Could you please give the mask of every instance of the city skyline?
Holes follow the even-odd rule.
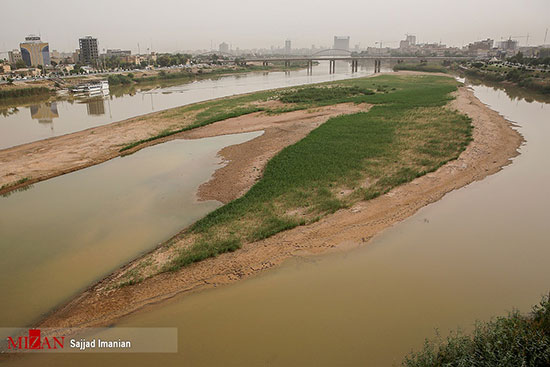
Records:
[[[468,0],[459,4],[423,0],[413,4],[402,1],[388,1],[383,4],[366,4],[355,1],[342,1],[336,6],[329,4],[317,4],[307,1],[298,4],[284,0],[274,4],[270,2],[257,6],[257,2],[242,0],[230,4],[216,0],[208,4],[187,4],[183,6],[179,2],[164,0],[152,8],[136,6],[129,2],[112,3],[100,0],[97,7],[86,9],[88,16],[84,18],[78,16],[83,9],[72,2],[61,0],[47,3],[32,1],[16,5],[8,3],[3,6],[7,16],[0,26],[0,51],[5,52],[18,48],[20,41],[30,34],[37,34],[50,44],[50,50],[69,52],[78,48],[78,38],[90,35],[98,39],[100,51],[121,48],[143,53],[147,51],[172,52],[185,50],[218,49],[219,44],[225,42],[235,49],[283,48],[285,40],[292,40],[292,49],[311,48],[312,44],[330,46],[335,35],[350,36],[350,49],[359,43],[362,47],[375,46],[378,41],[389,47],[397,47],[406,34],[416,34],[418,43],[428,42],[460,47],[477,40],[491,38],[497,41],[513,36],[524,46],[529,34],[529,45],[542,44],[550,22],[541,15],[550,13],[550,2],[539,0],[517,2],[492,0],[481,3]],[[45,18],[40,15],[53,6],[63,8],[63,12],[49,12],[52,16]],[[472,3],[478,11],[470,14],[463,11],[467,6],[463,3]],[[434,8],[429,14],[421,10],[427,6]]]

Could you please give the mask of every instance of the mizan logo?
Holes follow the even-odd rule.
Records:
[[[13,350],[33,350],[56,349],[63,349],[65,337],[64,336],[58,337],[41,337],[41,329],[28,329],[28,336],[23,336],[15,337],[15,339],[11,337],[7,337],[8,343],[8,349]]]

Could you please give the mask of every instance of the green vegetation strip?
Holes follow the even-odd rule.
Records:
[[[430,63],[401,63],[403,64],[398,64],[392,69],[395,71],[405,70],[412,71],[435,72],[439,72],[446,73],[447,71],[445,67],[440,64]]]
[[[501,65],[488,65],[478,62],[471,65],[465,70],[465,74],[468,76],[490,81],[495,82],[508,82],[516,84],[520,87],[528,89],[541,94],[550,94],[550,72],[536,71],[531,71],[524,68],[514,68]]]
[[[450,93],[456,90],[456,82],[450,78],[431,76],[382,76],[375,78],[357,79],[318,86],[316,95],[309,87],[283,91],[273,91],[245,96],[225,102],[237,106],[241,103],[270,98],[293,101],[302,109],[343,102],[370,103],[376,105],[368,112],[332,118],[299,142],[284,149],[267,164],[263,177],[242,197],[216,210],[197,222],[183,234],[193,236],[193,243],[178,254],[164,270],[174,270],[199,260],[239,248],[242,243],[256,241],[293,227],[315,221],[325,215],[364,199],[371,199],[388,191],[392,188],[436,169],[448,161],[457,157],[471,139],[471,124],[467,117],[443,107],[451,98]],[[204,123],[217,117],[223,105],[223,100],[215,103],[196,117]],[[381,92],[372,94],[372,88]]]
[[[199,103],[165,111],[158,117],[169,119],[177,119],[198,111],[193,122],[184,124],[180,127],[163,131],[151,137],[130,143],[120,149],[120,153],[142,144],[227,119],[261,111],[268,113],[281,113],[338,103],[355,101],[354,97],[361,95],[371,95],[375,93],[370,90],[346,85],[321,85],[315,88],[310,87],[259,92],[251,94]],[[265,107],[260,103],[274,99],[286,102],[283,107]]]
[[[195,113],[193,121],[184,123],[179,132],[231,117],[261,110],[273,113],[289,110],[306,109],[346,102],[374,104],[368,112],[333,117],[296,144],[287,147],[268,162],[262,178],[243,196],[212,212],[194,224],[167,245],[172,246],[181,239],[187,246],[174,248],[175,254],[169,263],[158,269],[144,269],[124,280],[130,284],[158,272],[173,271],[198,261],[240,248],[242,244],[263,239],[287,229],[313,222],[341,208],[348,207],[359,201],[371,199],[383,194],[395,187],[435,170],[450,160],[456,159],[471,140],[471,122],[468,117],[444,107],[452,98],[450,93],[456,90],[458,84],[454,79],[440,76],[408,76],[386,75],[373,78],[361,78],[302,87],[268,91],[191,105],[166,111],[160,116],[174,120]],[[273,100],[281,102],[269,104],[264,102]]]
[[[537,367],[550,366],[550,304],[548,296],[544,296],[540,304],[534,307],[530,315],[524,316],[517,311],[512,312],[506,317],[499,317],[489,322],[483,323],[477,323],[472,335],[465,335],[460,332],[453,332],[445,341],[440,338],[431,341],[427,340],[422,351],[410,354],[404,361],[403,365],[407,367],[473,366],[482,367],[511,366],[526,366]]]
[[[48,95],[52,93],[49,88],[43,87],[30,87],[28,88],[20,88],[8,89],[0,90],[0,99],[11,98],[16,98],[33,96],[42,95]]]
[[[26,182],[30,180],[29,179],[28,177],[24,177],[14,182],[7,184],[2,185],[0,188],[0,190],[2,190],[10,187],[17,186]]]

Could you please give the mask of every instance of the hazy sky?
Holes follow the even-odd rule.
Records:
[[[188,49],[210,49],[211,41],[215,48],[223,41],[242,49],[276,46],[283,47],[285,38],[292,39],[292,47],[331,46],[334,35],[351,35],[351,46],[360,43],[362,47],[373,46],[376,40],[395,48],[406,33],[416,34],[418,42],[440,42],[454,46],[489,37],[498,40],[512,36],[529,35],[529,45],[542,44],[546,29],[550,27],[550,0],[400,0],[355,1],[351,0],[268,0],[196,0],[192,1],[160,0],[145,1],[101,0],[86,1],[74,0],[41,0],[9,1],[3,0],[0,9],[0,52],[16,48],[28,33],[41,34],[42,38],[50,43],[50,50],[71,51],[78,47],[78,37],[92,35],[98,38],[100,49],[113,48],[130,49],[136,53],[139,42],[142,53],[152,46],[153,51],[172,51]],[[521,45],[525,45],[526,38],[518,38]],[[546,42],[550,43],[550,34]]]

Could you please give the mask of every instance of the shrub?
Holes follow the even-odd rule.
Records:
[[[452,333],[444,342],[440,338],[433,341],[426,341],[423,350],[417,353],[413,353],[406,357],[403,364],[408,367],[449,366],[475,366],[479,367],[492,366],[524,366],[541,367],[550,365],[550,308],[549,297],[545,295],[539,305],[534,307],[530,315],[523,316],[517,311],[512,312],[506,317],[499,317],[489,322],[476,324],[475,329],[471,336],[464,335],[459,332]]]

